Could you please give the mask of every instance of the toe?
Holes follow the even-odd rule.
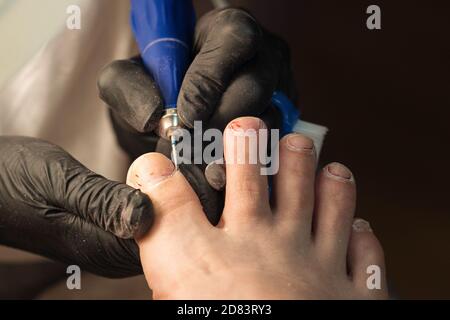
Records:
[[[263,167],[260,160],[260,154],[267,154],[267,142],[262,140],[260,144],[260,138],[268,132],[264,124],[260,119],[249,117],[243,117],[235,120],[229,124],[225,131],[224,138],[224,151],[226,167],[226,179],[227,183],[226,190],[225,208],[222,218],[224,224],[235,224],[239,225],[253,223],[256,217],[259,221],[261,216],[270,214],[268,195],[268,187],[267,176],[263,175]]]
[[[171,161],[161,154],[151,153],[142,156],[133,163],[128,172],[127,183],[147,194],[152,202],[155,220],[149,232],[141,238],[136,239],[140,249],[141,260],[144,272],[148,282],[157,293],[167,292],[174,288],[179,281],[178,277],[182,277],[187,271],[182,268],[186,265],[175,261],[190,261],[201,252],[200,248],[204,248],[206,243],[212,242],[211,238],[213,227],[208,221],[202,209],[200,201],[188,182],[180,171],[176,171]],[[170,277],[174,277],[178,280],[168,283],[164,281]],[[163,254],[162,250],[167,250],[168,253]]]
[[[348,252],[348,270],[356,288],[360,292],[366,297],[371,298],[387,298],[387,288],[385,270],[384,255],[383,250],[378,240],[373,233],[368,222],[361,219],[354,219],[353,228],[351,235]]]
[[[339,271],[345,271],[346,267],[346,256],[356,202],[356,189],[353,176],[349,169],[342,165],[337,163],[333,163],[324,168],[318,177],[318,182],[316,186],[316,206],[314,216],[314,240],[320,256],[325,261],[335,268],[339,268]]]
[[[280,166],[279,171],[274,180],[274,202],[276,217],[280,224],[291,226],[296,230],[300,231],[310,237],[311,233],[311,228],[312,216],[314,205],[314,194],[316,162],[316,155],[313,141],[310,139],[300,134],[291,134],[282,139],[280,143]]]
[[[188,182],[180,172],[175,170],[173,163],[163,155],[158,153],[150,153],[142,156],[133,163],[129,170],[127,178],[127,184],[147,194],[151,198],[155,216],[155,223],[152,229],[161,228],[174,228],[178,225],[188,225],[200,222],[202,223],[207,221],[202,209],[200,201]],[[168,221],[179,221],[174,225],[166,225]]]

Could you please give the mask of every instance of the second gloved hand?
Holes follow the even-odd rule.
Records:
[[[109,277],[126,277],[142,273],[138,249],[133,237],[138,238],[147,232],[153,222],[153,207],[148,197],[141,192],[121,183],[111,181],[87,169],[62,149],[50,143],[33,138],[0,136],[0,244],[32,252],[70,264],[79,265],[82,270]]]

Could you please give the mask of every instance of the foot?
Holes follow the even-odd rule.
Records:
[[[243,139],[236,132],[235,128],[259,130],[264,124],[257,118],[241,118],[232,122],[227,128],[224,139],[227,182],[225,207],[221,221],[217,227],[211,225],[203,212],[199,199],[180,172],[175,172],[172,163],[161,154],[147,154],[138,159],[129,170],[128,183],[148,194],[153,202],[156,216],[152,229],[146,236],[138,240],[144,272],[156,299],[366,299],[387,298],[383,252],[381,246],[367,222],[354,218],[356,195],[355,183],[352,173],[344,166],[336,163],[328,165],[316,177],[316,157],[313,142],[302,135],[294,134],[284,137],[280,143],[280,169],[274,180],[271,199],[269,199],[267,178],[260,175],[260,164],[240,164],[233,160],[239,151],[244,152],[248,159],[249,144],[236,144],[236,139]]]

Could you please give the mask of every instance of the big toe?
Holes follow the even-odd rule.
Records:
[[[208,228],[212,228],[204,213],[199,199],[190,185],[180,171],[175,171],[175,167],[170,160],[161,154],[152,153],[141,156],[133,163],[128,172],[127,183],[147,194],[152,202],[154,214],[154,224],[148,233],[139,239],[136,239],[139,245],[142,265],[148,282],[158,297],[163,297],[174,288],[174,281],[166,281],[177,274],[175,284],[186,273],[185,264],[174,263],[174,261],[190,261],[191,257],[198,255],[199,247],[199,242],[203,241],[207,234]]]
[[[197,196],[181,172],[175,170],[173,163],[163,155],[158,153],[150,153],[142,156],[135,161],[130,167],[127,178],[127,184],[147,194],[152,202],[155,219],[154,225],[150,233],[152,235],[154,229],[171,229],[199,222],[207,222],[203,212],[201,204]]]

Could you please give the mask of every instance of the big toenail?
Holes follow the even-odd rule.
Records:
[[[265,128],[265,125],[263,121],[257,118],[251,117],[244,117],[233,121],[229,126],[232,130],[234,134],[238,134],[238,135],[248,130],[257,130]]]
[[[372,232],[372,229],[369,223],[365,220],[359,218],[355,218],[352,227],[355,232]]]
[[[143,191],[156,185],[160,183],[168,178],[174,174],[175,168],[171,162],[167,162],[167,163],[164,167],[160,167],[156,170],[150,170],[144,173],[142,173],[137,177],[137,181],[140,187],[144,187],[140,189]]]
[[[294,133],[287,136],[286,145],[287,148],[292,151],[310,154],[314,154],[315,150],[314,149],[314,144],[312,140],[302,135]]]
[[[333,178],[346,181],[353,181],[353,176],[350,170],[345,166],[341,164],[337,163],[333,163],[329,165],[328,165],[325,170],[328,175],[332,178]]]

